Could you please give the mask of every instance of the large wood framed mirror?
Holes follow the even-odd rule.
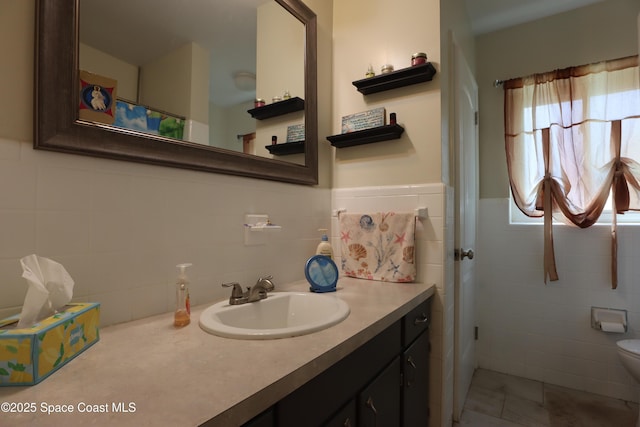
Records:
[[[80,116],[83,88],[80,65],[80,10],[83,0],[37,0],[36,24],[35,129],[34,148],[69,153],[234,175],[300,184],[314,185],[318,183],[317,128],[317,31],[316,14],[299,0],[268,0],[279,5],[304,26],[301,31],[303,51],[303,95],[304,107],[301,113],[304,125],[304,151],[298,162],[274,157],[255,155],[171,137],[148,134]],[[115,33],[118,29],[118,22],[103,22],[105,33]],[[285,75],[291,71],[275,63],[276,73]],[[150,2],[150,9],[158,6]]]

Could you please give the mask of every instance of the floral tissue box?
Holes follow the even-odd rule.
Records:
[[[71,303],[66,306],[64,310],[37,323],[31,327],[16,329],[15,324],[19,319],[19,314],[0,321],[0,386],[16,386],[33,385],[40,382],[99,340],[99,303]]]

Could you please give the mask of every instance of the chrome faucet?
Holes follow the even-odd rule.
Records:
[[[257,282],[253,287],[249,289],[248,302],[254,302],[263,299],[267,298],[267,293],[273,291],[275,287],[272,281],[273,277],[271,275],[264,277],[260,277]]]
[[[239,305],[251,302],[255,302],[268,297],[267,293],[273,291],[275,287],[272,281],[273,277],[270,275],[265,277],[260,277],[257,282],[253,287],[247,287],[247,290],[243,292],[242,288],[238,282],[223,283],[222,287],[233,287],[229,302],[230,305]]]

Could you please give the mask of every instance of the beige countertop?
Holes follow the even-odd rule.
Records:
[[[168,313],[101,329],[100,341],[39,384],[28,387],[0,387],[0,424],[15,426],[108,426],[158,426],[163,425],[196,426],[209,421],[208,426],[238,426],[261,412],[383,330],[434,293],[433,285],[414,283],[403,284],[340,278],[336,295],[349,304],[351,312],[344,321],[327,329],[307,335],[276,340],[240,340],[218,337],[204,332],[198,325],[199,315],[210,303],[194,308],[190,325],[180,329],[172,327],[173,313]],[[299,281],[285,286],[277,286],[277,290],[308,291],[307,281]],[[8,407],[21,412],[8,412]]]

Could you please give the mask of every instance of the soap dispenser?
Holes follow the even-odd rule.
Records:
[[[329,230],[325,229],[319,229],[318,231],[322,232],[321,242],[317,245],[316,255],[321,255],[326,256],[333,260],[333,251],[331,243],[328,241],[328,237],[326,233]]]
[[[187,326],[190,322],[190,303],[188,286],[189,282],[185,269],[193,265],[190,263],[183,263],[176,266],[179,270],[179,275],[176,283],[177,287],[176,289],[177,303],[176,310],[174,316],[174,326],[178,327]]]

